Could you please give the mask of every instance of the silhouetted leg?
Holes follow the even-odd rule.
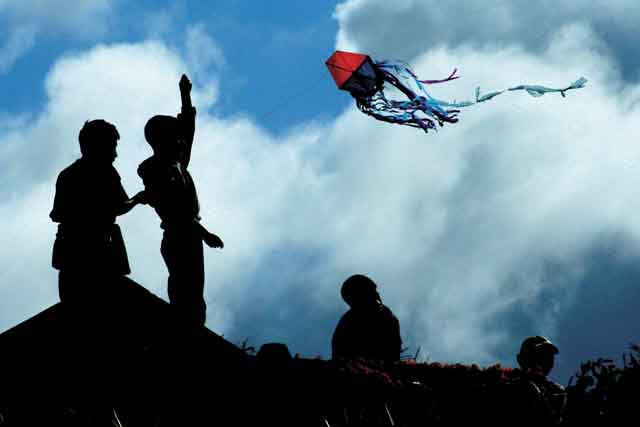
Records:
[[[82,278],[83,274],[79,271],[64,269],[59,272],[59,300],[67,305],[72,304],[74,305],[82,303],[82,288],[83,282]]]
[[[115,324],[113,318],[116,311],[115,302],[109,295],[109,287],[114,284],[115,277],[98,266],[89,266],[85,268],[64,269],[59,272],[59,295],[66,314],[70,339],[67,343],[72,360],[68,360],[69,366],[62,369],[73,369],[77,374],[64,385],[70,392],[84,414],[101,422],[106,422],[110,420],[116,388],[113,382],[114,374],[117,370],[113,365],[116,360],[115,337],[119,334],[114,330]]]
[[[201,237],[197,230],[189,229],[181,229],[177,230],[165,230],[161,246],[161,252],[167,266],[169,274],[168,281],[168,294],[170,302],[184,321],[202,325],[206,322],[206,305],[203,294],[204,290],[204,264],[203,245]]]

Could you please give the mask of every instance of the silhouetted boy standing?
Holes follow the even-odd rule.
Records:
[[[103,120],[93,120],[85,123],[79,133],[81,157],[59,173],[57,180],[55,196],[50,218],[59,224],[53,249],[52,266],[59,270],[59,296],[71,322],[68,326],[76,343],[72,348],[74,368],[82,372],[82,378],[87,384],[78,386],[83,391],[74,397],[80,400],[80,404],[96,420],[109,420],[113,418],[114,392],[112,362],[117,356],[112,345],[105,346],[104,342],[115,342],[113,318],[109,316],[118,306],[119,287],[127,281],[121,279],[130,272],[126,251],[120,230],[115,221],[117,216],[127,213],[136,205],[144,202],[144,195],[141,191],[130,200],[121,184],[120,177],[113,164],[117,154],[116,150],[119,133],[114,125]]]
[[[139,165],[138,172],[144,183],[148,202],[154,208],[161,220],[161,227],[164,231],[161,246],[161,252],[169,273],[168,282],[168,295],[171,303],[178,311],[183,320],[204,324],[206,317],[206,304],[203,296],[204,288],[204,271],[203,240],[208,246],[222,248],[224,244],[219,237],[207,231],[200,223],[198,198],[193,180],[188,170],[194,136],[196,109],[192,106],[190,97],[191,83],[185,74],[179,82],[182,104],[181,112],[177,117],[157,115],[151,118],[145,126],[145,138],[155,153]]]
[[[80,148],[82,156],[58,174],[53,208],[49,217],[59,224],[53,251],[52,262],[53,267],[59,270],[59,293],[61,301],[85,303],[88,298],[96,297],[104,291],[103,286],[110,286],[106,282],[116,277],[130,273],[125,246],[119,228],[115,222],[117,216],[127,213],[136,205],[145,201],[142,191],[130,200],[121,184],[120,177],[113,164],[117,154],[116,150],[119,133],[114,125],[103,120],[93,120],[85,123],[79,133]]]

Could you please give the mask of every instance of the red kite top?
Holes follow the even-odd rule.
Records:
[[[330,58],[325,62],[338,87],[340,89],[351,76],[369,57],[369,56],[362,54],[343,51],[338,50],[332,54]]]

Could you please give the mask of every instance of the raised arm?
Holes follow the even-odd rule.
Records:
[[[191,97],[191,91],[192,85],[187,76],[183,74],[179,82],[179,86],[181,97],[181,112],[178,116],[181,130],[181,136],[185,145],[183,154],[182,162],[185,169],[189,165],[195,130],[195,121],[196,111],[192,104]]]

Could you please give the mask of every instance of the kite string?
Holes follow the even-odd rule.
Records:
[[[321,80],[326,79],[326,72],[321,72],[323,73],[318,73],[318,77],[303,89],[283,98],[268,111],[257,116],[258,121],[262,121],[283,107],[288,105],[292,101],[298,99],[306,93],[311,89],[317,87]]]

